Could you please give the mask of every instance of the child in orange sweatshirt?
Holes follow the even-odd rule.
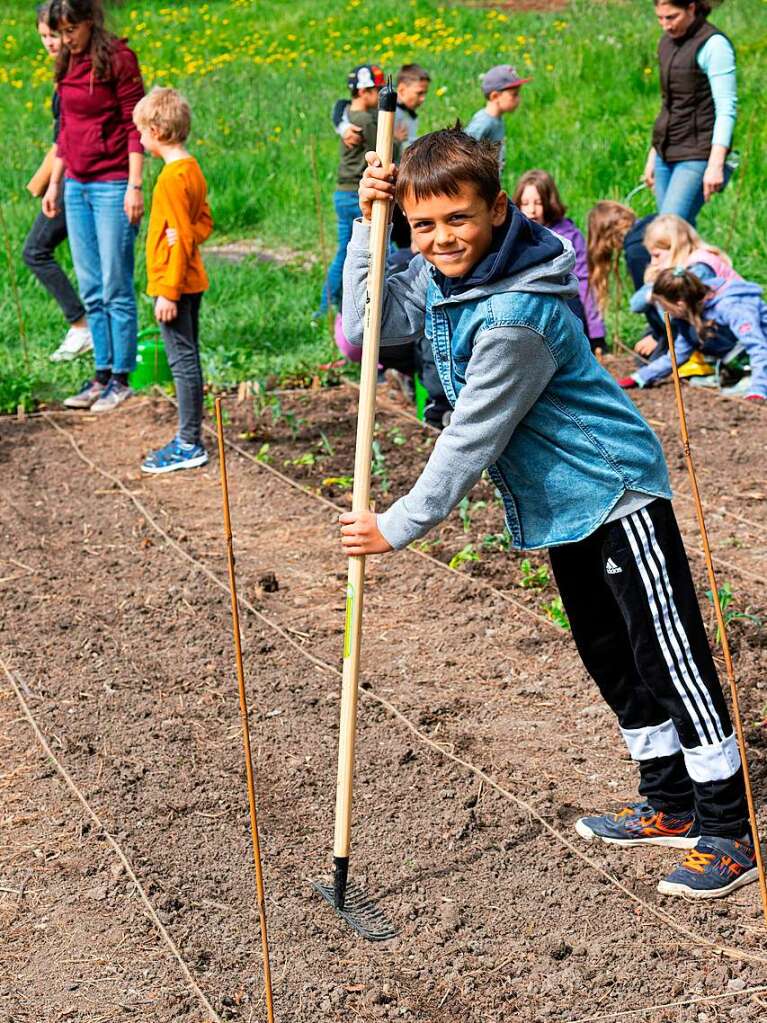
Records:
[[[201,440],[203,385],[199,353],[199,317],[202,295],[209,285],[199,247],[210,235],[213,225],[207,198],[206,182],[198,163],[184,147],[192,124],[189,103],[174,89],[156,87],[137,104],[133,113],[134,122],[141,133],[141,144],[150,155],[163,158],[165,165],[157,179],[153,195],[146,245],[147,293],[155,298],[155,310],[175,384],[179,415],[178,433],[167,445],[149,454],[142,465],[142,472],[157,474],[204,465],[209,459]]]

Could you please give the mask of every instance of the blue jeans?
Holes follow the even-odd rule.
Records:
[[[67,178],[65,185],[65,203],[67,227],[74,266],[93,341],[96,370],[129,373],[135,369],[137,340],[137,307],[133,281],[134,265],[134,246],[139,227],[131,225],[123,209],[127,181],[114,181],[81,183]]]
[[[343,268],[347,249],[352,233],[354,220],[362,216],[357,192],[336,190],[333,199],[338,221],[338,248],[334,259],[328,270],[327,276],[323,289],[320,307],[320,312],[326,312],[331,303],[339,306],[341,301],[343,281]]]
[[[655,166],[655,191],[658,214],[672,213],[681,217],[693,227],[704,203],[703,178],[708,162],[704,160],[686,160],[667,163],[657,154]],[[725,187],[732,173],[731,169],[725,164],[724,183]]]

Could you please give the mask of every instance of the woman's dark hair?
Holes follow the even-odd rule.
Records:
[[[91,22],[90,54],[93,65],[93,72],[95,79],[103,81],[113,78],[112,61],[116,37],[105,26],[104,12],[101,0],[51,0],[48,9],[48,24],[53,31],[60,32],[61,23],[65,22],[74,25],[87,21]],[[69,67],[71,55],[67,47],[62,45],[55,65],[55,79],[59,82],[65,75]]]
[[[533,169],[524,173],[517,182],[512,199],[514,205],[519,206],[524,191],[527,186],[533,186],[537,191],[541,200],[543,211],[544,224],[548,226],[555,223],[564,218],[566,209],[562,201],[555,182],[552,176],[544,170],[538,169]]]
[[[719,6],[724,0],[654,0],[655,7],[662,3],[667,3],[676,8],[680,9],[684,9],[688,7],[694,2],[696,10],[696,15],[706,18],[710,15],[714,7]]]
[[[50,2],[38,3],[35,8],[36,18],[36,25],[42,24],[49,25],[50,21],[49,12]]]
[[[471,184],[489,207],[493,205],[501,189],[498,156],[499,144],[477,140],[468,135],[456,123],[455,127],[432,132],[422,136],[409,146],[404,155],[397,175],[396,198],[399,203],[411,196],[417,201],[439,195],[457,196],[463,184]]]
[[[703,321],[703,306],[710,293],[710,289],[694,274],[681,267],[666,269],[660,272],[653,285],[652,298],[661,299],[672,305],[680,303],[687,308],[689,320],[695,328],[701,340],[705,340],[711,333],[715,326],[712,320]]]

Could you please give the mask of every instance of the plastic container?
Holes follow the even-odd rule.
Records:
[[[137,361],[136,368],[129,378],[130,386],[135,390],[141,390],[156,385],[162,385],[172,381],[172,375],[168,362],[159,330],[155,327],[148,327],[139,332],[137,340]]]
[[[425,414],[425,408],[429,400],[429,393],[422,383],[418,374],[414,374],[414,381],[416,413],[418,419],[423,422]]]

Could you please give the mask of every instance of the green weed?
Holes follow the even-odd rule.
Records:
[[[524,558],[520,565],[521,576],[519,584],[522,588],[544,588],[548,586],[550,582],[550,574],[546,564],[536,567],[535,568],[529,558]]]
[[[467,494],[459,503],[458,509],[463,527],[464,533],[470,532],[473,513],[483,508],[487,507],[487,502],[482,500],[471,503]]]
[[[759,626],[763,625],[759,616],[729,608],[735,599],[730,582],[726,582],[718,588],[719,601],[725,628],[732,620],[748,620]],[[718,623],[715,638],[716,644],[721,645],[721,631]],[[705,592],[709,601],[714,607],[713,591],[709,589]]]
[[[542,604],[541,607],[549,619],[560,628],[566,631],[570,631],[570,624],[560,596],[556,596],[550,602]]]
[[[390,489],[390,480],[385,456],[378,440],[374,440],[372,444],[372,463],[371,470],[373,475],[377,478],[384,493],[388,493]]]
[[[448,567],[452,569],[457,569],[462,565],[469,562],[476,562],[481,560],[479,554],[474,548],[472,544],[467,544],[464,548],[455,554],[448,563]]]
[[[482,548],[489,551],[496,550],[507,551],[510,549],[511,539],[510,535],[506,529],[502,533],[494,534],[486,534],[482,539]]]

